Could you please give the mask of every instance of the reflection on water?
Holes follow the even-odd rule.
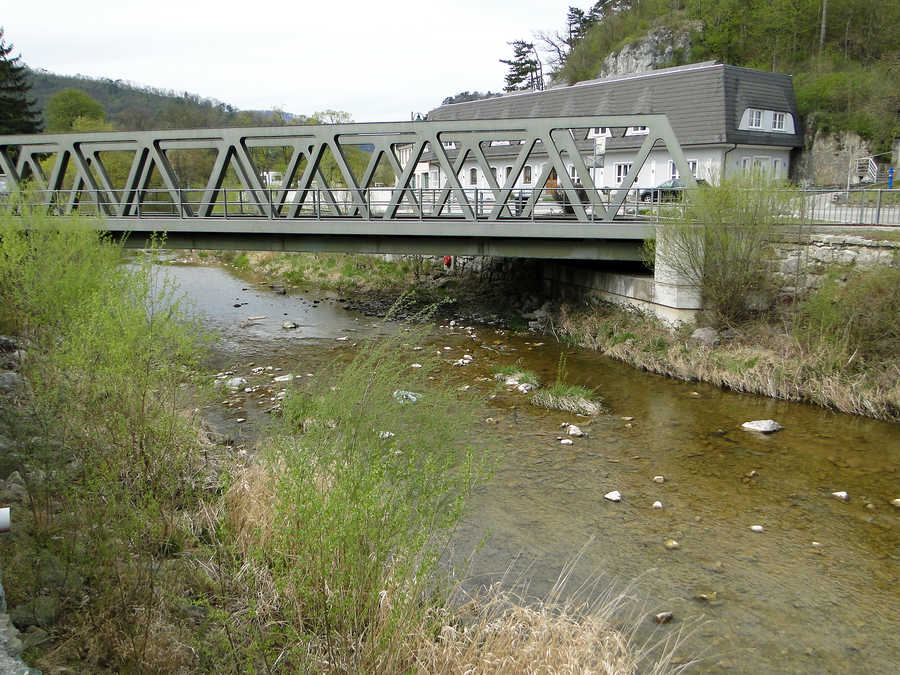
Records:
[[[434,343],[454,348],[446,353],[447,375],[485,396],[485,413],[500,423],[471,433],[498,433],[505,458],[490,483],[479,490],[454,545],[460,560],[470,555],[487,530],[491,533],[470,567],[471,584],[499,578],[518,557],[536,596],[547,591],[563,565],[589,542],[576,569],[576,581],[600,572],[621,585],[637,578],[648,609],[673,611],[677,621],[702,614],[708,621],[694,638],[697,653],[710,644],[711,657],[700,670],[715,672],[893,672],[900,663],[897,578],[900,553],[900,510],[890,504],[900,493],[897,469],[900,452],[897,426],[650,375],[586,351],[567,348],[569,382],[598,388],[611,411],[592,420],[531,407],[524,396],[498,387],[478,380],[496,366],[519,360],[547,381],[554,380],[560,347],[551,341],[535,347],[536,338],[477,328],[475,342],[464,332],[444,327],[435,331]],[[352,341],[338,343],[335,338],[380,330],[367,319],[343,310],[336,298],[280,295],[214,267],[167,267],[212,326],[225,335],[218,354],[223,365],[261,359],[315,372],[352,349]],[[739,430],[742,421],[774,418],[786,428],[770,437]],[[569,447],[558,443],[561,422],[574,421],[588,434]],[[467,351],[476,357],[472,365],[457,369],[449,365]],[[614,488],[624,495],[620,503],[607,502],[602,496]],[[248,316],[267,316],[257,325],[240,328]],[[280,329],[285,318],[301,325],[295,332]],[[847,504],[830,495],[840,489],[851,494]],[[662,542],[676,538],[681,548],[667,551]],[[656,499],[664,504],[662,511],[651,508]],[[763,533],[751,532],[751,525],[763,525]]]

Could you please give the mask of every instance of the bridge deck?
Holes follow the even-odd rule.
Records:
[[[142,247],[151,233],[165,232],[168,246],[175,248],[402,253],[453,255],[481,255],[565,259],[640,260],[642,241],[653,234],[656,225],[647,222],[627,221],[588,223],[562,219],[494,221],[469,221],[457,218],[450,229],[446,218],[375,219],[368,221],[336,217],[313,219],[270,219],[259,217],[154,217],[105,218],[102,226],[113,234],[128,233],[128,245]]]

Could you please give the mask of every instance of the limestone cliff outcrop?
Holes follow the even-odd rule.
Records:
[[[686,22],[675,28],[661,26],[653,29],[643,36],[625,45],[620,51],[609,54],[603,61],[598,77],[602,78],[641,73],[659,68],[675,65],[690,53],[692,34],[702,29],[701,22]]]

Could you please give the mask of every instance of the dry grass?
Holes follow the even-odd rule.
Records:
[[[900,363],[895,359],[855,373],[826,364],[823,353],[805,349],[797,339],[779,326],[764,322],[746,324],[727,340],[712,348],[689,340],[690,331],[673,332],[656,320],[636,312],[610,305],[598,305],[578,310],[563,305],[555,322],[557,332],[579,344],[648,371],[688,381],[701,381],[725,388],[787,400],[808,402],[850,414],[856,414],[889,421],[900,421]]]

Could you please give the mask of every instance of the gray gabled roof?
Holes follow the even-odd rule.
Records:
[[[796,129],[800,129],[791,76],[707,62],[622,77],[582,82],[575,85],[537,92],[519,93],[491,99],[445,105],[428,112],[428,120],[500,119],[591,115],[666,114],[679,141],[683,146],[723,143],[753,144],[793,147],[802,145],[801,135],[739,130],[738,126],[744,110],[749,107],[792,113]],[[608,139],[607,149],[638,147],[644,139],[639,136],[620,136]]]

